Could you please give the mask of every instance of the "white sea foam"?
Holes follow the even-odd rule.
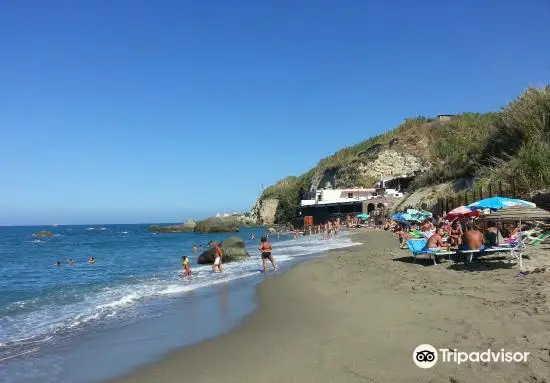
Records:
[[[175,296],[196,290],[257,275],[261,265],[258,248],[248,248],[252,256],[245,261],[225,264],[223,273],[212,274],[210,265],[196,266],[192,268],[192,278],[182,278],[180,270],[176,270],[149,278],[144,278],[128,284],[123,284],[92,291],[80,301],[62,305],[51,303],[35,311],[22,313],[6,318],[0,318],[0,344],[7,346],[16,346],[7,355],[4,351],[2,358],[11,358],[12,353],[20,353],[32,346],[48,341],[56,334],[79,328],[87,323],[126,314],[128,308],[142,302],[160,297]],[[347,247],[357,245],[344,235],[324,241],[320,235],[313,235],[273,243],[273,255],[279,264],[331,249]],[[16,302],[19,307],[25,307],[26,301]]]

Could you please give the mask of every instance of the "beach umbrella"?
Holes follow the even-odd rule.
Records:
[[[450,220],[454,220],[458,218],[473,217],[480,215],[478,210],[473,210],[465,206],[460,206],[450,211],[445,217],[445,219]]]
[[[417,222],[421,222],[426,218],[420,215],[415,215],[408,213],[403,213],[402,215],[404,219],[408,220],[406,221]]]
[[[406,214],[400,213],[395,213],[389,218],[392,219],[392,220],[406,225],[410,225],[409,224],[408,220],[403,216]]]
[[[369,215],[364,213],[360,213],[362,214],[357,214],[356,217],[361,219],[366,220],[369,218]]]
[[[492,198],[483,199],[479,201],[473,203],[467,206],[469,208],[473,210],[482,210],[487,209],[494,210],[498,210],[514,206],[521,206],[536,207],[536,204],[527,201],[502,197],[490,197]]]
[[[407,214],[409,214],[413,216],[424,217],[422,218],[427,218],[432,216],[432,213],[427,211],[422,211],[414,209],[407,209]]]

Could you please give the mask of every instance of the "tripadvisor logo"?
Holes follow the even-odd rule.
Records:
[[[413,355],[413,362],[419,367],[425,369],[431,368],[437,363],[439,359],[444,363],[455,363],[459,365],[466,362],[479,363],[516,363],[527,362],[530,352],[513,352],[502,349],[498,351],[487,350],[482,352],[465,352],[443,348],[438,350],[430,344],[422,344],[415,348]]]

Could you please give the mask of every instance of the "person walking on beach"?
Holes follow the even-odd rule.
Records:
[[[261,239],[261,243],[259,249],[260,250],[263,264],[263,271],[266,272],[267,270],[267,260],[269,260],[272,264],[274,270],[278,269],[277,268],[274,259],[272,255],[272,246],[270,242],[268,240],[267,236],[263,236]]]
[[[212,272],[215,272],[217,266],[219,272],[222,272],[222,263],[223,251],[220,244],[219,243],[215,243],[214,245],[215,257],[214,263],[212,268]]]

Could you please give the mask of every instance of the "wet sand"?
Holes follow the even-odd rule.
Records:
[[[182,382],[449,382],[548,382],[550,378],[550,314],[546,292],[550,273],[532,273],[518,278],[516,265],[499,258],[465,268],[462,264],[443,263],[434,267],[432,261],[413,263],[406,250],[397,249],[397,241],[390,233],[375,231],[357,233],[355,239],[365,245],[333,251],[326,257],[307,262],[277,277],[266,281],[257,289],[258,309],[236,329],[215,339],[174,352],[162,360],[115,381],[121,383]],[[412,362],[413,350],[422,343],[469,352],[501,349],[531,353],[527,363],[466,363],[460,365],[440,362],[430,369],[420,369]]]

